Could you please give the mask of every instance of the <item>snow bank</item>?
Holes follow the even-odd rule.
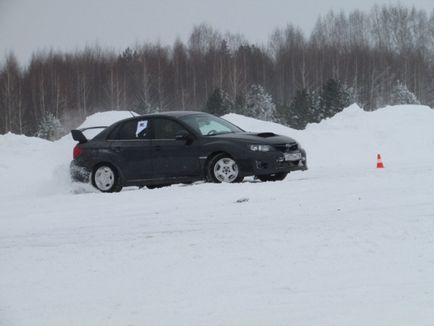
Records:
[[[434,111],[429,107],[417,105],[409,105],[391,106],[372,112],[363,111],[358,105],[354,104],[332,118],[324,120],[317,124],[309,124],[305,130],[299,131],[273,123],[260,121],[234,114],[229,114],[223,117],[238,125],[242,128],[249,131],[262,131],[267,130],[290,136],[298,140],[308,153],[309,165],[311,169],[332,167],[336,166],[341,167],[369,168],[375,165],[376,154],[380,152],[389,168],[399,168],[401,164],[410,165],[415,161],[434,161],[434,129]]]
[[[0,178],[7,187],[3,187],[0,191],[0,197],[5,196],[35,195],[40,196],[62,193],[68,193],[72,191],[69,175],[69,164],[72,158],[72,150],[76,143],[69,133],[58,141],[52,142],[35,137],[30,137],[9,133],[5,135],[0,135]],[[119,120],[131,117],[131,113],[127,111],[109,111],[90,115],[79,128],[83,128],[95,126],[107,126]],[[85,133],[88,138],[95,136],[100,130],[90,130]]]
[[[318,124],[311,124],[303,131],[295,130],[275,123],[267,122],[234,114],[225,115],[224,118],[248,131],[270,131],[296,138],[307,151],[310,170],[335,168],[348,169],[372,169],[375,164],[376,154],[381,152],[387,168],[399,169],[403,166],[411,166],[414,161],[434,162],[434,111],[428,107],[411,105],[387,107],[373,112],[365,112],[355,104],[333,117]],[[15,195],[26,194],[43,195],[59,193],[67,193],[71,191],[68,169],[75,143],[69,134],[54,143],[36,138],[10,134],[0,135],[0,178],[6,181],[7,186],[0,191],[0,195]],[[131,117],[131,113],[127,111],[110,111],[90,115],[79,128],[109,125],[119,120]],[[89,131],[87,136],[92,137],[97,131]]]
[[[128,111],[107,111],[105,112],[101,112],[90,115],[82,124],[79,128],[85,128],[97,126],[108,126],[118,121],[123,119],[130,118],[134,115],[138,115],[137,113]]]
[[[100,112],[93,114],[86,118],[84,122],[76,128],[79,129],[93,127],[101,126],[105,127],[109,126],[114,123],[121,120],[132,117],[132,115],[138,115],[137,113],[130,111],[108,111],[104,112]],[[88,130],[84,132],[85,136],[89,139],[93,138],[97,134],[102,130],[100,129],[96,129],[94,130]],[[65,135],[60,141],[64,142],[73,141],[70,134]]]
[[[0,195],[21,195],[46,193],[46,187],[52,188],[58,182],[51,182],[53,178],[58,172],[56,165],[63,160],[62,155],[56,151],[52,151],[56,148],[53,143],[36,137],[29,137],[9,133],[0,137],[0,178],[3,186]]]

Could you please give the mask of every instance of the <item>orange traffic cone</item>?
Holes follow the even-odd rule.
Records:
[[[383,169],[384,167],[384,165],[382,161],[381,154],[377,154],[377,169]]]

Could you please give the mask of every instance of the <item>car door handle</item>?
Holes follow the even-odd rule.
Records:
[[[121,151],[121,147],[115,146],[116,147],[112,147],[113,151],[116,152],[120,152]]]
[[[154,145],[154,150],[157,151],[161,151],[162,147],[160,145],[156,145],[155,147]]]

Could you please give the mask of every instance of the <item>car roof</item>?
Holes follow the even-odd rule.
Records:
[[[115,128],[120,124],[121,124],[128,121],[134,120],[138,120],[142,118],[159,117],[166,117],[179,118],[184,116],[201,114],[202,115],[211,115],[207,113],[199,111],[168,111],[166,112],[160,112],[147,114],[143,115],[139,115],[124,119],[115,122],[109,126],[100,133],[93,138],[95,140],[103,139],[105,137]]]
[[[139,115],[128,118],[123,119],[116,122],[110,125],[107,129],[109,129],[113,128],[122,123],[125,122],[133,120],[138,120],[142,118],[159,117],[166,117],[179,118],[184,116],[201,114],[202,115],[210,115],[209,113],[198,111],[168,111],[166,112],[159,112],[142,115]]]
[[[207,114],[209,113],[198,111],[168,111],[166,112],[160,112],[147,114],[139,116],[140,117],[154,117],[158,116],[165,117],[176,117],[176,118],[189,115],[198,114]]]
[[[159,112],[142,115],[139,115],[124,119],[118,121],[112,124],[111,126],[117,125],[117,124],[131,120],[141,119],[141,118],[162,117],[167,117],[178,118],[190,115],[195,115],[199,114],[206,115],[210,115],[209,113],[198,111],[168,111],[166,112]]]

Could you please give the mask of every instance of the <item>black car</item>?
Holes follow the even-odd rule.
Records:
[[[255,176],[263,181],[272,181],[283,180],[290,171],[307,170],[306,153],[294,139],[268,132],[260,133],[249,133],[221,118],[206,113],[181,111],[146,115],[122,120],[104,129],[91,140],[87,140],[83,133],[84,129],[71,131],[73,138],[80,143],[74,147],[71,174],[74,181],[89,182],[102,192],[111,192],[120,191],[123,186],[145,186],[149,188],[176,183],[188,183],[199,180],[206,180],[212,182],[241,182],[245,176]]]

